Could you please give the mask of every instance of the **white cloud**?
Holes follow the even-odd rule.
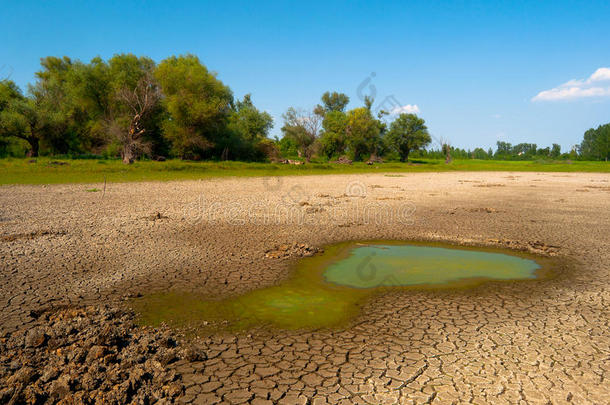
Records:
[[[573,87],[557,88],[540,92],[540,93],[533,98],[533,101],[546,101],[565,100],[590,97],[599,97],[610,96],[610,87],[593,87],[585,88],[574,86]]]
[[[397,115],[402,113],[406,113],[415,114],[419,113],[420,111],[419,107],[416,105],[406,104],[408,105],[400,106],[396,107],[392,109],[390,113],[393,115]]]
[[[591,75],[590,80],[593,81],[606,81],[610,80],[610,68],[599,68]]]
[[[500,119],[502,117],[501,114],[496,114],[498,113],[494,114],[493,113],[492,117],[498,119]]]
[[[603,97],[610,96],[610,68],[603,67],[598,69],[587,79],[578,79],[571,80],[557,87],[547,90],[542,91],[532,98],[532,101],[546,101],[569,100],[593,97]]]

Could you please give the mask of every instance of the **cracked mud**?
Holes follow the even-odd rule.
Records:
[[[104,197],[85,191],[97,185],[13,186],[0,188],[0,308],[0,325],[4,336],[40,327],[45,318],[36,315],[46,308],[108,304],[115,308],[125,308],[125,297],[168,291],[196,293],[210,299],[224,299],[281,283],[290,277],[291,264],[326,245],[347,240],[426,240],[514,249],[561,259],[554,278],[520,282],[493,283],[460,290],[390,290],[367,301],[350,323],[334,330],[253,330],[240,333],[219,332],[203,335],[195,342],[203,354],[200,360],[178,359],[164,365],[165,372],[175,372],[182,384],[179,401],[196,403],[379,404],[472,402],[477,403],[606,403],[610,393],[610,293],[608,289],[610,249],[610,199],[607,174],[503,173],[422,173],[395,177],[384,175],[287,177],[271,182],[253,178],[160,183],[109,184]],[[82,387],[70,386],[63,398],[83,398]],[[372,221],[362,211],[384,212],[386,220]],[[2,372],[14,378],[8,368]]]

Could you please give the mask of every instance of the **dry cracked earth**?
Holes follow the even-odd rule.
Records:
[[[60,315],[39,315],[60,308],[111,307],[110,311],[128,311],[125,298],[167,290],[196,292],[210,299],[225,298],[282,282],[299,256],[333,242],[374,239],[429,240],[468,245],[504,247],[556,258],[555,278],[524,282],[491,283],[460,290],[390,290],[367,301],[360,314],[342,329],[285,331],[260,328],[242,333],[203,333],[194,341],[199,355],[156,358],[167,349],[151,344],[149,351],[123,365],[131,368],[114,376],[126,391],[104,397],[103,383],[84,386],[76,373],[93,373],[87,362],[94,348],[82,339],[83,365],[53,376],[37,375],[35,363],[19,389],[38,385],[42,393],[16,394],[15,387],[0,386],[0,402],[137,402],[173,401],[203,404],[271,404],[548,403],[605,404],[610,396],[610,178],[609,174],[559,173],[458,173],[387,174],[231,179],[158,183],[108,184],[104,193],[85,191],[101,185],[10,186],[0,187],[0,338],[0,371],[15,385],[17,371],[28,362],[28,342],[44,360],[57,354],[50,342],[61,345],[61,333],[53,341],[33,332]],[[156,394],[151,382],[132,385],[134,363],[171,376],[172,395]],[[64,389],[48,395],[40,379],[62,380]],[[138,326],[121,326],[132,331],[127,348],[144,333]],[[94,355],[114,350],[103,342],[96,344]],[[72,343],[91,332],[73,332]],[[114,366],[103,363],[95,365],[100,372]],[[114,353],[110,363],[123,355]]]

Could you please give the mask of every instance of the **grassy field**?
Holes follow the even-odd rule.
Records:
[[[369,166],[364,163],[356,163],[349,165],[314,163],[299,166],[279,164],[232,162],[194,162],[171,160],[165,162],[139,161],[131,165],[125,165],[119,160],[80,160],[41,158],[35,159],[0,159],[0,184],[38,184],[115,182],[180,180],[235,176],[241,177],[357,173],[388,173],[446,171],[531,171],[554,172],[610,172],[609,162],[520,161],[456,160],[447,165],[441,160],[417,160],[407,163],[386,163]]]

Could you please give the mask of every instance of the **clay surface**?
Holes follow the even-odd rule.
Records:
[[[108,184],[104,195],[85,191],[98,185],[0,186],[0,327],[4,335],[40,326],[39,310],[61,306],[108,305],[125,311],[125,298],[162,291],[190,291],[212,299],[222,299],[280,283],[289,277],[292,263],[326,245],[347,240],[434,240],[459,244],[504,247],[560,258],[567,264],[554,278],[530,281],[489,284],[462,290],[391,291],[366,302],[355,321],[340,329],[304,331],[258,330],[236,334],[203,335],[198,342],[204,361],[178,360],[163,366],[181,376],[181,401],[194,403],[379,404],[472,402],[477,403],[605,403],[610,395],[610,289],[610,199],[608,174],[550,173],[406,173],[398,177],[385,174],[228,179],[158,183]],[[379,221],[366,212],[379,213]],[[62,395],[78,395],[69,390]]]

